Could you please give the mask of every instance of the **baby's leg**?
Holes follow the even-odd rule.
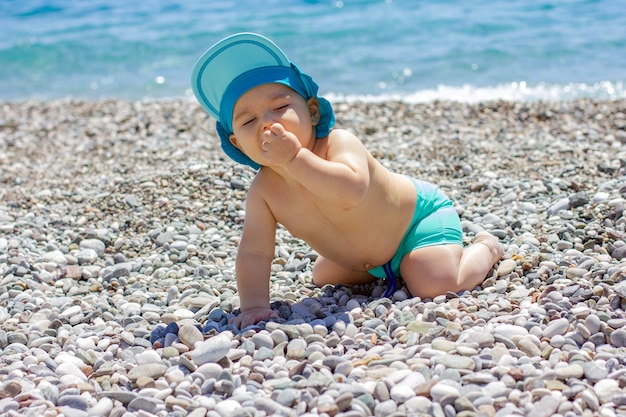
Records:
[[[498,239],[488,232],[483,231],[476,234],[473,244],[465,248],[459,267],[459,283],[464,282],[468,284],[462,289],[471,289],[482,282],[493,265],[501,259],[504,253],[504,250]]]
[[[415,250],[406,255],[401,262],[401,274],[409,290],[413,296],[426,297],[430,298],[444,294],[449,291],[456,292],[463,290],[470,290],[483,281],[490,269],[503,255],[502,247],[495,237],[487,232],[481,232],[476,235],[474,244],[464,249],[459,245],[451,244],[424,247]]]
[[[362,284],[373,282],[376,278],[370,274],[364,271],[355,271],[347,269],[319,255],[313,266],[313,281],[317,286],[321,287],[327,284],[332,284],[334,285],[341,284],[349,286],[351,285]]]
[[[423,298],[432,298],[438,295],[444,294],[449,291],[457,291],[461,289],[458,282],[459,267],[463,254],[463,249],[461,245],[455,244],[443,244],[445,245],[429,246],[416,249],[404,256],[400,266],[401,275],[411,294]]]

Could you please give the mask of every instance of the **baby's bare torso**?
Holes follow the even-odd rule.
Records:
[[[294,236],[302,239],[321,255],[351,270],[362,271],[385,263],[391,259],[412,219],[416,201],[416,188],[407,176],[392,173],[387,170],[369,154],[368,163],[370,174],[369,186],[364,197],[358,205],[350,209],[346,209],[328,204],[295,182],[289,182],[270,171],[259,173],[255,186],[260,187],[269,208],[277,222],[281,224]]]

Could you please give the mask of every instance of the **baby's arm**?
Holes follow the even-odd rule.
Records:
[[[337,129],[332,132],[328,140],[328,145],[325,155],[317,155],[314,151],[301,147],[282,167],[287,173],[315,195],[322,198],[330,204],[335,204],[347,209],[358,205],[366,194],[369,184],[368,152],[358,138],[348,131]],[[274,124],[274,134],[292,135],[283,129],[281,125]]]
[[[240,300],[241,313],[230,321],[241,329],[272,317],[277,317],[277,313],[270,309],[269,290],[271,264],[274,254],[276,226],[276,222],[268,207],[255,188],[251,186],[246,203],[246,214],[241,241],[239,246],[236,263],[236,273],[237,287]]]

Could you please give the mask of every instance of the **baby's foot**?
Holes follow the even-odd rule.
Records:
[[[480,243],[486,245],[489,249],[492,255],[492,264],[494,264],[502,258],[504,254],[504,250],[497,238],[490,233],[485,231],[480,231],[482,232],[477,233],[474,240],[474,243]]]

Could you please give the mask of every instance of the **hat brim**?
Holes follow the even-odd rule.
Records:
[[[279,66],[290,67],[290,62],[284,53],[270,40],[260,35],[252,33],[238,33],[222,40],[210,47],[197,61],[192,72],[192,91],[201,105],[207,112],[218,120],[220,120],[221,101],[228,86],[239,75],[256,68],[271,66]]]

